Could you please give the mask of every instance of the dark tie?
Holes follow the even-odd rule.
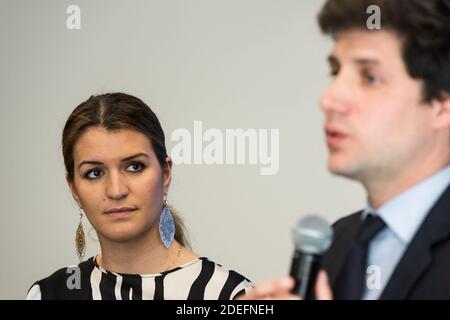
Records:
[[[370,242],[385,226],[384,221],[378,216],[368,215],[361,226],[359,231],[352,244],[349,252],[339,273],[334,286],[334,298],[340,300],[357,300],[361,299],[363,294],[366,283],[366,276],[368,253],[368,247]]]

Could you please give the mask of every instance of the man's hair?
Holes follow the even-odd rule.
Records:
[[[450,0],[328,0],[323,7],[318,17],[318,21],[323,33],[336,37],[338,33],[352,29],[365,29],[369,32],[373,32],[367,28],[367,19],[371,16],[367,12],[367,8],[372,5],[377,5],[381,11],[381,29],[393,31],[399,35],[403,41],[403,59],[411,77],[423,80],[424,86],[423,98],[426,102],[430,102],[434,99],[444,99],[450,92]]]

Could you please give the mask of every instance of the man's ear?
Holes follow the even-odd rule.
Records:
[[[165,162],[166,164],[164,168],[163,169],[163,179],[164,193],[167,193],[169,189],[171,183],[172,175],[172,170],[173,162],[170,156],[167,156]]]
[[[435,99],[431,102],[434,113],[433,126],[434,129],[450,128],[450,94],[446,93],[439,99]]]
[[[80,199],[77,192],[73,180],[72,182],[67,174],[66,176],[66,180],[68,184],[72,195],[74,199],[77,203],[79,207],[80,208],[82,209],[83,207],[81,203]]]

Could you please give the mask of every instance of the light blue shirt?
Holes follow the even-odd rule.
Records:
[[[370,212],[380,216],[386,224],[386,228],[374,237],[369,245],[368,264],[368,278],[367,285],[363,294],[363,299],[368,300],[373,300],[379,298],[406,249],[429,212],[450,183],[450,165],[426,179],[401,193],[384,204],[376,211],[368,204],[362,215],[363,220]]]

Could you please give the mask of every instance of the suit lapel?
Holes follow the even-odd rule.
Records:
[[[361,218],[362,211],[352,215],[348,217],[349,220],[345,222],[346,225],[345,230],[339,230],[339,224],[335,228],[335,233],[337,237],[334,240],[332,245],[329,249],[326,255],[324,256],[323,267],[327,272],[329,279],[331,287],[334,287],[337,277],[342,266],[349,251],[354,238],[359,229],[362,222]]]
[[[429,213],[406,250],[403,256],[395,269],[380,298],[381,299],[407,299],[410,291],[430,265],[433,259],[431,249],[432,245],[448,237],[450,232],[450,186],[449,186]]]

